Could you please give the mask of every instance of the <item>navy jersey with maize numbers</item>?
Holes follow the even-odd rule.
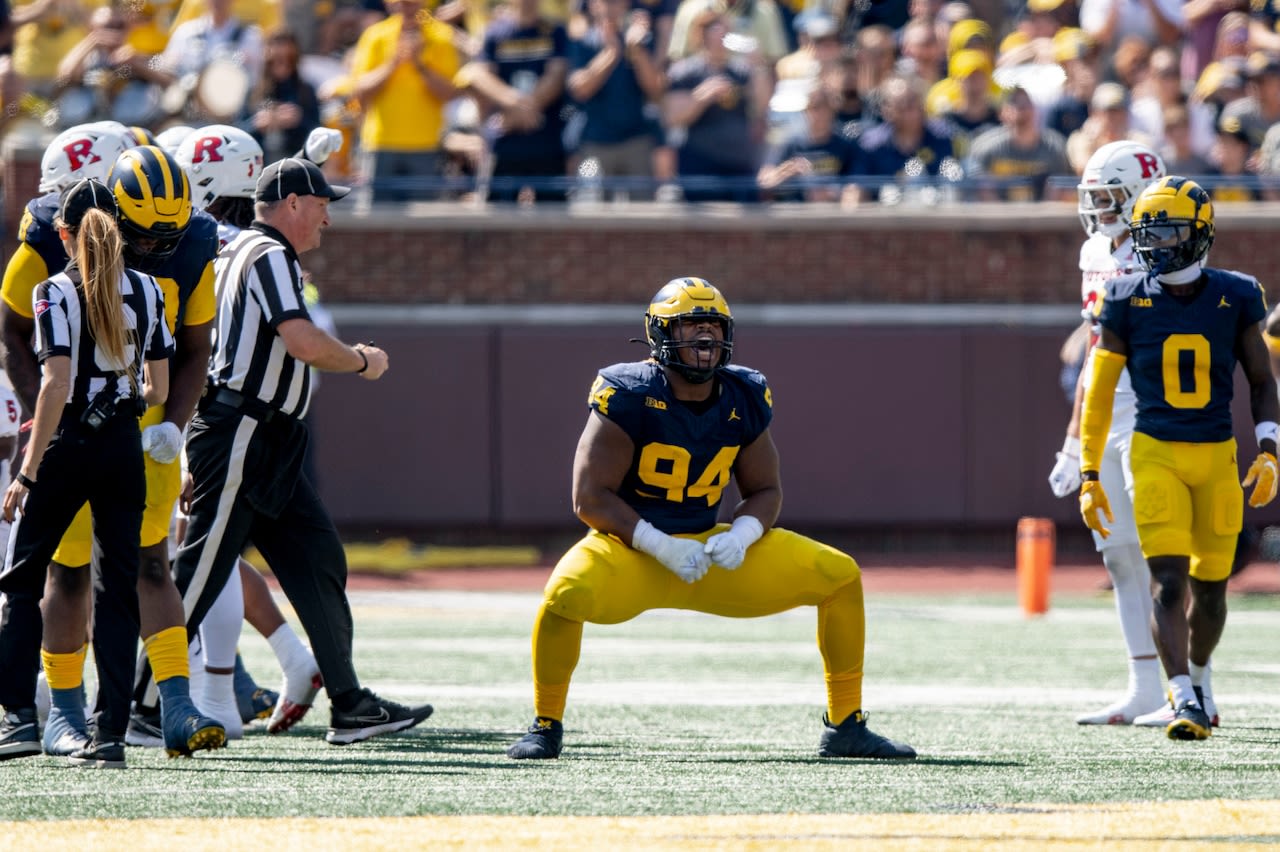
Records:
[[[620,426],[636,445],[632,463],[618,494],[647,521],[665,533],[700,533],[715,525],[724,488],[730,483],[737,454],[767,430],[772,416],[772,396],[763,374],[748,368],[731,365],[716,372],[714,396],[705,410],[695,409],[675,399],[662,367],[652,360],[614,365],[600,370],[589,394],[588,407]]]
[[[1242,330],[1261,321],[1266,315],[1265,296],[1256,278],[1236,272],[1205,268],[1203,289],[1188,302],[1166,294],[1153,274],[1138,273],[1117,277],[1110,282],[1099,322],[1127,343],[1129,351],[1127,365],[1137,399],[1136,431],[1163,441],[1203,443],[1226,441],[1234,437],[1230,409],[1237,356],[1236,344]]]

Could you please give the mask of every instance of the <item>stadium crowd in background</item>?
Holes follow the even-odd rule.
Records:
[[[346,142],[325,172],[383,200],[454,198],[480,193],[493,199],[552,200],[609,189],[665,198],[794,199],[891,202],[912,196],[912,183],[955,190],[942,197],[1025,199],[1072,197],[1076,178],[1093,151],[1118,137],[1142,141],[1214,192],[1221,184],[1238,200],[1280,197],[1280,13],[1275,4],[1242,0],[689,0],[391,0],[260,0],[20,0],[0,5],[1,133],[29,121],[53,131],[107,117],[160,132],[170,125],[234,124],[253,134],[270,158],[294,150],[315,125],[339,129]],[[926,111],[916,120],[887,104],[918,91]],[[832,130],[805,117],[824,103],[836,112]],[[815,133],[853,143],[853,158],[810,136]]]

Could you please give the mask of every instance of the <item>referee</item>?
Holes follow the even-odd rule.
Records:
[[[431,715],[432,706],[404,707],[361,688],[352,660],[353,622],[345,590],[347,567],[339,536],[315,488],[301,471],[309,433],[303,419],[310,403],[309,367],[376,380],[388,369],[387,353],[370,345],[347,346],[314,324],[306,309],[299,255],[320,245],[322,230],[329,225],[328,204],[347,195],[349,188],[330,185],[314,162],[288,157],[266,167],[257,183],[253,224],[224,248],[216,262],[217,315],[208,386],[188,431],[187,454],[194,489],[187,532],[175,563],[177,584],[188,613],[188,631],[196,630],[250,541],[263,554],[307,632],[333,710],[326,741],[338,746],[413,727]]]
[[[174,342],[164,318],[164,299],[154,278],[125,268],[115,200],[104,184],[84,179],[66,191],[55,224],[71,261],[66,270],[39,284],[32,296],[42,374],[29,443],[20,471],[4,493],[3,512],[10,522],[21,509],[0,591],[39,598],[46,581],[46,570],[64,533],[87,500],[90,507],[103,587],[128,604],[131,630],[98,645],[99,663],[127,671],[132,665],[139,623],[136,591],[142,519],[146,490],[139,416],[147,404],[161,405],[167,397]],[[90,595],[89,568],[64,575],[49,572],[41,648],[15,648],[28,675],[12,687],[34,691],[37,660],[43,660],[54,706],[64,716],[64,737],[44,745],[49,753],[67,756],[74,765],[124,767],[124,728],[109,731],[107,721],[128,719],[128,693],[115,693],[117,705],[100,717],[93,739],[89,740],[82,697],[86,615]],[[3,725],[8,757],[40,752],[34,733],[34,700],[9,707]],[[24,712],[30,714],[31,729],[16,728]]]

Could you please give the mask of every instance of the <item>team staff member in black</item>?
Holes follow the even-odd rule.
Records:
[[[0,580],[0,592],[22,591],[39,596],[53,552],[85,501],[89,503],[103,587],[117,590],[117,597],[133,602],[128,613],[132,629],[96,652],[112,655],[112,664],[127,670],[133,660],[139,621],[136,591],[142,519],[146,488],[139,416],[145,407],[166,401],[174,343],[165,321],[163,296],[154,278],[125,268],[115,200],[103,184],[86,179],[68,189],[55,223],[71,261],[66,270],[38,285],[32,297],[42,374],[30,439],[20,471],[4,495],[3,512],[10,522],[21,509],[7,570]],[[128,719],[128,695],[116,694],[121,706],[101,718],[92,740],[88,738],[81,693],[91,575],[86,568],[74,574],[49,572],[41,652],[53,699],[74,731],[62,739],[79,741],[77,749],[60,748],[74,765],[124,767],[124,730],[107,730],[104,721]],[[32,725],[28,738],[29,753],[39,752]]]
[[[256,186],[254,223],[225,247],[216,261],[217,316],[208,387],[188,432],[187,455],[194,490],[187,531],[175,564],[178,586],[188,606],[188,629],[196,629],[250,540],[261,552],[296,611],[308,635],[333,708],[327,742],[340,746],[412,727],[431,715],[432,706],[403,707],[361,688],[351,658],[353,623],[345,591],[347,569],[344,551],[332,521],[302,467],[309,432],[302,421],[310,402],[309,366],[328,371],[355,373],[376,381],[388,369],[387,353],[370,345],[347,346],[313,324],[305,306],[299,254],[318,247],[328,221],[328,203],[349,193],[346,187],[330,186],[315,163],[288,157],[266,167]]]

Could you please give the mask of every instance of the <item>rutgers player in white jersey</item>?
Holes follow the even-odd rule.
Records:
[[[1106,493],[1117,497],[1112,503],[1114,518],[1109,538],[1093,537],[1110,576],[1129,661],[1129,686],[1124,698],[1097,711],[1078,716],[1076,720],[1081,725],[1133,724],[1140,718],[1168,707],[1152,627],[1152,600],[1149,570],[1140,546],[1132,504],[1133,482],[1128,460],[1136,413],[1136,399],[1126,369],[1118,381],[1107,448],[1099,475]],[[1127,227],[1136,198],[1144,188],[1165,175],[1164,163],[1156,152],[1136,142],[1118,141],[1100,147],[1087,162],[1078,187],[1080,221],[1089,237],[1081,247],[1079,266],[1082,274],[1083,322],[1092,328],[1103,301],[1108,280],[1118,275],[1141,270]],[[1080,488],[1080,416],[1089,369],[1087,365],[1081,371],[1066,437],[1049,480],[1053,493],[1062,499]],[[1090,354],[1098,335],[1090,330]]]
[[[314,657],[283,618],[259,572],[243,559],[199,627],[201,661],[192,660],[191,671],[204,670],[199,707],[225,724],[229,738],[235,738],[239,726],[230,718],[236,705],[231,677],[242,621],[247,619],[268,640],[284,672],[284,683],[267,725],[270,733],[284,732],[301,720],[310,708],[322,684]],[[189,178],[193,206],[209,213],[217,220],[220,245],[225,246],[254,221],[253,197],[263,165],[263,150],[250,134],[230,125],[209,125],[194,130],[182,139],[174,156]],[[341,135],[322,127],[310,135],[304,155],[320,163],[337,148]]]

